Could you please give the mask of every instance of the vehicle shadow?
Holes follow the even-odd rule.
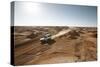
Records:
[[[41,42],[42,45],[46,44],[51,45],[55,43],[57,41],[53,40],[49,40],[46,42]]]

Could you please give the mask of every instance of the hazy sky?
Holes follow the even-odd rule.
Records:
[[[70,5],[54,4],[42,3],[26,2],[15,2],[15,20],[14,18],[15,25],[28,26],[35,26],[33,25],[40,26],[97,26],[97,7],[95,6],[80,6]]]

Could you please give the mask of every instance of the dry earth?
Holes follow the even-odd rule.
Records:
[[[93,27],[77,27],[73,28],[67,27],[29,27],[17,26],[13,29],[15,30],[14,33],[14,44],[15,48],[14,49],[14,53],[15,65],[19,65],[34,64],[44,64],[61,63],[74,62],[89,61],[93,61],[97,60],[97,28]],[[39,40],[44,34],[46,32],[48,32],[53,35],[52,36],[55,41],[55,42],[50,43],[49,45],[45,44],[41,44]]]

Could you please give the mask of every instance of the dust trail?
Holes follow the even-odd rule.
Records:
[[[71,29],[67,29],[69,30],[64,30],[59,32],[58,34],[51,36],[52,39],[56,39],[55,38],[63,35],[71,31]]]
[[[74,27],[69,27],[69,29],[60,31],[58,34],[51,36],[52,39],[56,39],[55,38],[63,35],[73,30],[76,30],[78,28]]]

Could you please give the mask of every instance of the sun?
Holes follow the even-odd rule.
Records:
[[[35,15],[40,13],[40,7],[41,7],[39,3],[35,3],[29,2],[27,3],[25,3],[24,6],[26,8],[24,8],[26,12],[26,13],[30,14],[34,14]]]

